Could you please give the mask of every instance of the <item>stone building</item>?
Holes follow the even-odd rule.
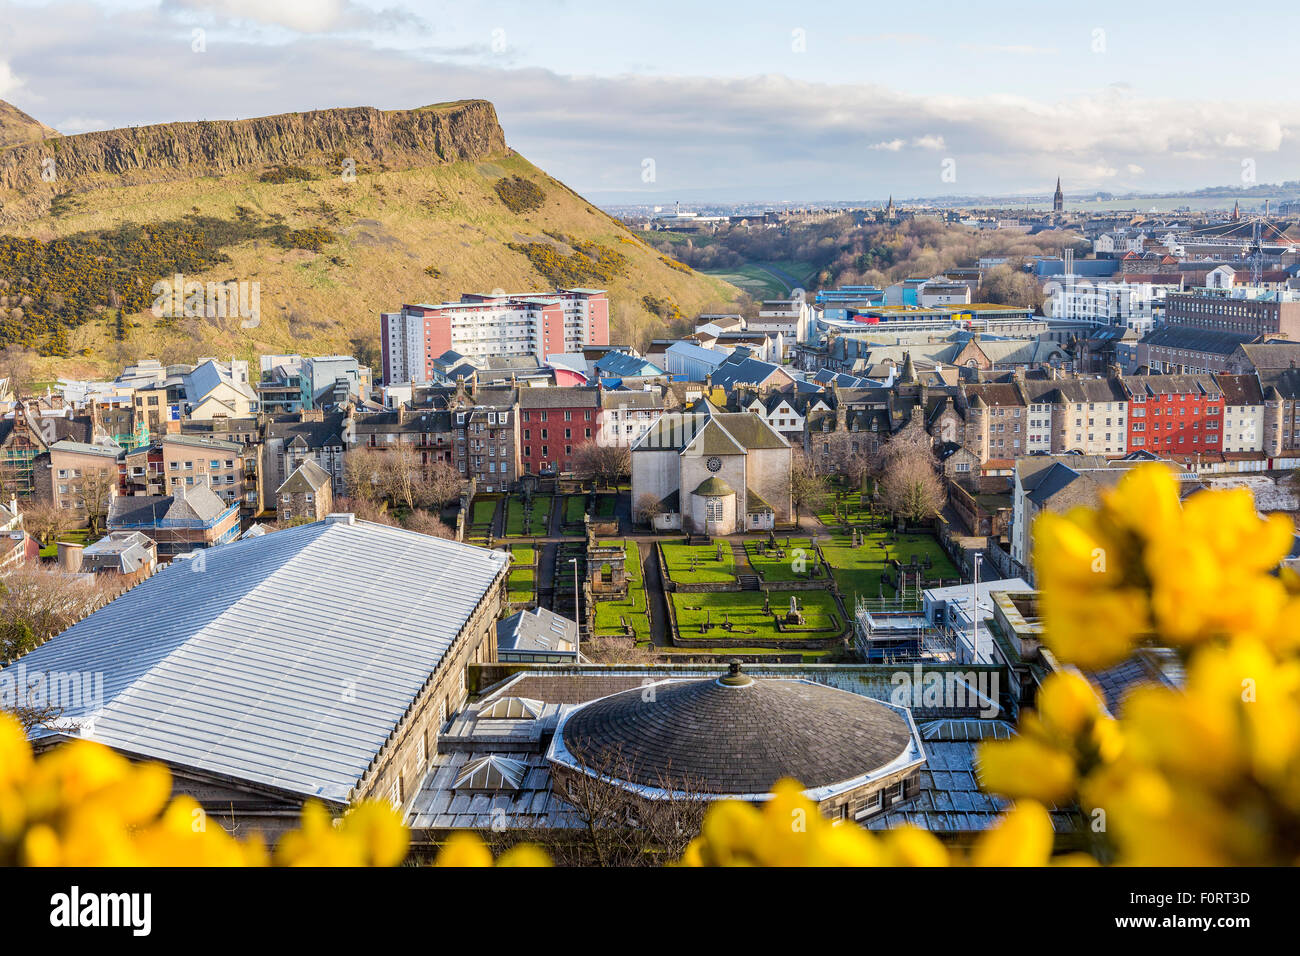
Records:
[[[30,672],[103,673],[102,692],[60,702],[63,720],[35,732],[34,745],[41,750],[75,737],[97,741],[133,759],[160,760],[171,770],[173,793],[192,795],[207,812],[208,826],[223,826],[243,837],[259,831],[270,842],[299,823],[303,803],[313,799],[338,816],[361,799],[384,799],[404,814],[429,767],[449,718],[467,702],[467,667],[496,661],[496,629],[509,563],[508,555],[335,514],[326,520],[234,542],[168,566],[16,662]]]
[[[724,535],[767,529],[792,521],[791,473],[792,453],[790,443],[764,419],[749,412],[724,412],[705,400],[684,413],[665,413],[632,449],[632,501],[635,509],[652,496],[658,504],[653,520],[657,529],[681,529],[693,534]]]
[[[322,520],[333,511],[334,501],[331,476],[310,459],[301,463],[277,490],[276,499],[277,518],[281,522],[305,519],[309,521]]]

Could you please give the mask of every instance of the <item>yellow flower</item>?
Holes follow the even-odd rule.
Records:
[[[1044,866],[1049,862],[1053,848],[1054,832],[1050,816],[1042,805],[1033,801],[1021,801],[977,840],[971,852],[971,863],[976,866]]]
[[[459,832],[452,835],[440,850],[435,860],[434,867],[489,867],[493,865],[493,858],[490,850],[476,834],[468,832]]]

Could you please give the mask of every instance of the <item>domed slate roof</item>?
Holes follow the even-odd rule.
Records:
[[[559,731],[563,752],[559,761],[577,767],[598,766],[644,788],[661,789],[687,781],[690,790],[712,794],[766,794],[779,779],[793,777],[809,791],[863,778],[905,756],[913,746],[912,729],[904,711],[869,698],[805,680],[747,678],[734,664],[731,676],[714,679],[668,681],[653,686],[653,696],[639,687],[591,702],[568,714]]]

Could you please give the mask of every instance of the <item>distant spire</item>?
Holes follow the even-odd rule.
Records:
[[[1053,212],[1058,213],[1063,212],[1063,194],[1060,176],[1058,176],[1056,187],[1053,199]]]

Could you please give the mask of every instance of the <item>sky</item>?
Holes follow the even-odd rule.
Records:
[[[1240,17],[1220,3],[1130,4],[791,2],[588,2],[584,0],[430,3],[374,0],[0,0],[0,97],[66,134],[180,120],[236,118],[339,106],[411,107],[470,97],[493,101],[510,146],[596,203],[862,200],[979,195],[1043,195],[1061,178],[1067,195],[1164,191],[1300,180],[1300,99],[1286,96],[1300,77],[1293,39],[1298,15],[1280,10]]]

